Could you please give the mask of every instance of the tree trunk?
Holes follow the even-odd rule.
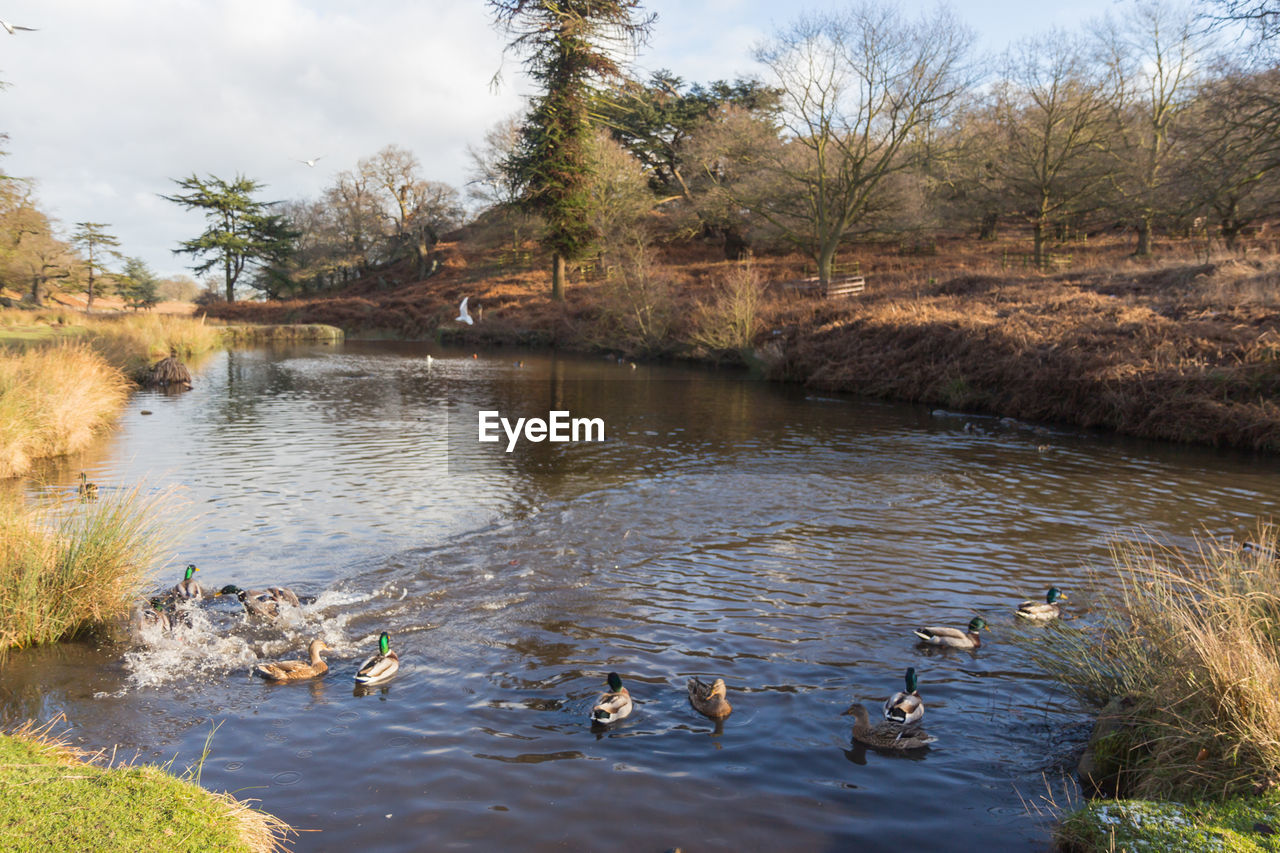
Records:
[[[91,313],[94,299],[94,280],[92,270],[91,268],[88,275],[86,313]]]
[[[226,299],[227,303],[235,302],[234,291],[234,280],[232,276],[232,263],[229,254],[224,260]]]
[[[986,241],[992,241],[997,237],[998,214],[993,212],[988,212],[983,215],[980,223],[979,240]]]
[[[565,259],[559,252],[553,253],[553,262],[552,299],[556,301],[563,302],[565,298],[564,293],[565,289],[566,269],[566,263]]]
[[[32,284],[31,291],[32,303],[36,306],[43,306],[40,293],[40,286],[42,282],[40,275],[34,275],[32,278]]]
[[[1043,220],[1037,219],[1033,225],[1033,259],[1036,269],[1039,270],[1043,268],[1044,260],[1043,255],[1044,233],[1044,224]]]
[[[1151,253],[1151,217],[1143,215],[1139,220],[1136,226],[1137,236],[1137,245],[1134,252],[1135,257],[1148,257]]]
[[[833,240],[821,246],[817,259],[818,269],[818,275],[821,283],[824,287],[830,282],[832,275],[832,269],[838,245],[837,240]]]

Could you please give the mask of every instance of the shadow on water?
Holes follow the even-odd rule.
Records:
[[[915,408],[821,397],[728,374],[524,353],[477,358],[403,343],[241,350],[217,357],[184,396],[137,395],[112,436],[88,455],[49,467],[30,491],[71,491],[81,469],[105,488],[141,481],[156,489],[178,486],[199,515],[158,587],[195,561],[209,586],[286,584],[316,599],[274,623],[251,620],[224,600],[198,605],[188,627],[116,646],[69,644],[11,655],[0,673],[0,713],[6,723],[64,713],[77,743],[139,750],[145,758],[194,760],[212,722],[221,722],[202,780],[213,788],[244,791],[308,834],[299,849],[411,850],[430,845],[537,850],[594,848],[606,834],[624,849],[821,851],[925,843],[962,831],[969,848],[1042,849],[1049,835],[1021,799],[1064,768],[1088,718],[1042,678],[1011,638],[1023,630],[1012,608],[1055,584],[1069,592],[1068,618],[1088,618],[1087,567],[1104,564],[1112,537],[1136,527],[1186,543],[1195,531],[1242,535],[1280,496],[1273,460],[994,424],[966,433],[963,419]],[[850,701],[879,707],[910,665],[919,671],[932,747],[906,755],[885,755],[850,743]],[[503,445],[477,442],[478,411],[540,418],[556,407],[606,422],[605,443]],[[332,646],[325,678],[274,686],[249,675],[260,659],[300,658],[315,636]],[[975,652],[920,647],[911,632],[922,625],[962,625],[979,613],[992,625]],[[683,686],[690,675],[726,678],[734,714],[717,725],[692,710]],[[633,715],[608,727],[592,727],[588,716],[609,671],[619,671],[636,702]],[[403,664],[390,683],[363,688],[351,678],[386,630]]]

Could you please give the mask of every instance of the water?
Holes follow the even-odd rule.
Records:
[[[1034,806],[1051,790],[1060,802],[1072,752],[1088,733],[1088,715],[1043,679],[1013,639],[1034,628],[1011,617],[1015,603],[1061,585],[1074,619],[1090,613],[1087,567],[1105,564],[1109,542],[1136,529],[1184,543],[1196,532],[1243,536],[1278,504],[1277,462],[1267,458],[1001,425],[917,408],[824,397],[723,373],[534,354],[434,353],[414,344],[351,344],[223,353],[184,396],[136,395],[116,432],[88,455],[50,467],[29,490],[72,494],[81,469],[105,491],[140,481],[160,492],[185,527],[160,584],[172,585],[191,561],[207,586],[285,584],[317,599],[277,624],[248,623],[228,601],[206,605],[176,634],[102,648],[72,643],[10,656],[0,677],[0,715],[4,724],[65,714],[71,740],[182,767],[196,760],[215,725],[202,783],[253,798],[300,830],[299,850],[596,849],[607,841],[622,850],[879,850],[917,844],[944,849],[1046,849],[1049,826]],[[907,758],[851,746],[851,701],[877,709],[910,665],[918,668],[933,748]],[[526,417],[561,408],[606,421],[606,443],[524,446],[513,453],[474,440],[478,408]],[[333,646],[327,679],[276,687],[248,675],[256,660],[298,656],[317,635]],[[912,627],[963,624],[979,612],[993,625],[979,652],[945,652],[916,646]],[[609,671],[619,672],[638,702],[632,716],[608,730],[592,730],[586,716]],[[689,709],[683,683],[692,674],[725,677],[735,712],[720,726]],[[393,682],[357,691],[350,678],[386,629],[404,663]]]

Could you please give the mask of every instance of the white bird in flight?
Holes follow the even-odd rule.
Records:
[[[308,160],[299,160],[299,162],[310,167],[314,168],[318,160],[322,158],[325,155],[320,155]]]
[[[469,297],[464,297],[460,304],[460,314],[455,320],[459,322],[463,322],[469,325],[473,325],[474,321],[469,314],[467,309],[467,305]]]
[[[7,21],[0,19],[0,25],[11,35],[15,34],[15,31],[37,31],[37,29],[29,27],[12,24]]]

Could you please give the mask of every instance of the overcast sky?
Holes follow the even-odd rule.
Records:
[[[360,3],[290,0],[2,0],[0,19],[39,30],[0,35],[0,78],[10,86],[0,94],[0,130],[10,134],[3,171],[37,180],[41,206],[68,231],[78,220],[108,223],[127,254],[143,257],[161,276],[184,272],[186,260],[170,251],[179,242],[203,231],[203,218],[158,197],[176,190],[171,179],[198,173],[230,178],[240,173],[268,185],[263,199],[315,198],[335,174],[392,142],[411,149],[421,160],[425,177],[463,187],[469,166],[465,146],[478,143],[489,126],[520,109],[526,92],[516,59],[503,59],[504,41],[482,0],[366,0]],[[792,9],[837,7],[839,3],[821,0],[793,7],[766,0],[656,0],[645,5],[659,16],[649,45],[635,61],[640,75],[665,67],[692,83],[756,74],[750,48],[791,17]],[[1075,29],[1085,20],[1125,8],[1131,0],[1083,0],[1051,7],[1019,0],[957,0],[951,8],[977,32],[979,47],[995,56],[1014,40],[1055,27]],[[936,4],[905,0],[906,10],[927,10]],[[496,89],[490,83],[500,69],[505,82]],[[322,156],[314,169],[297,161]]]

